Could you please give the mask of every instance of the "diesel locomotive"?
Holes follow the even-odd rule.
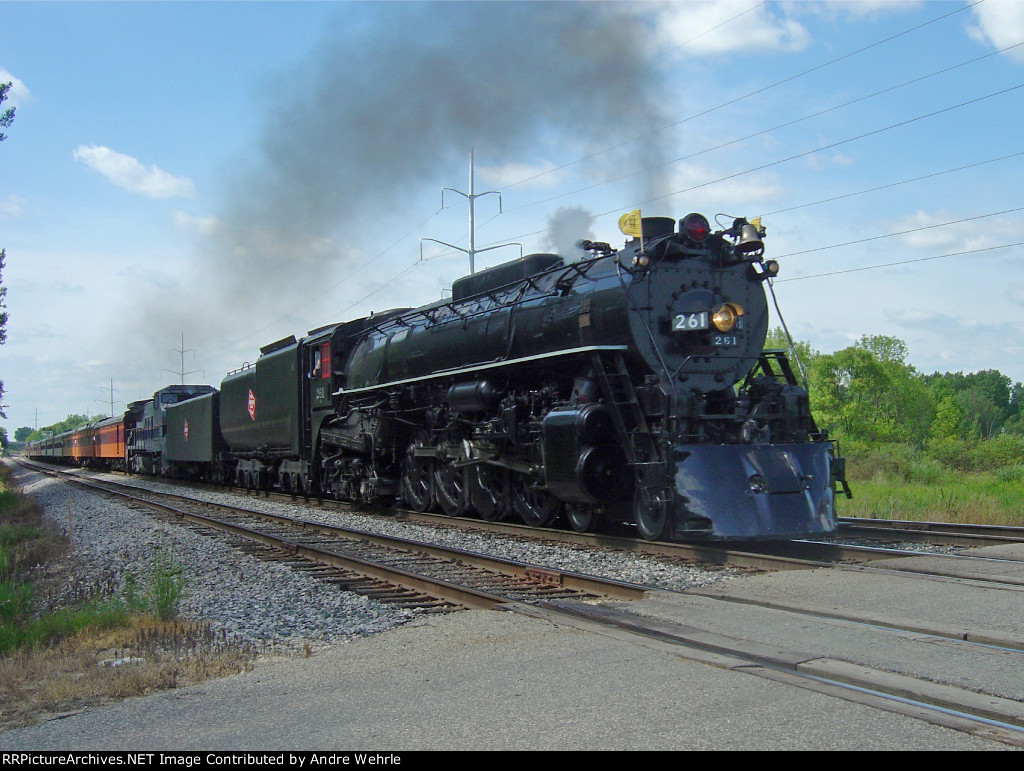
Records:
[[[605,522],[632,523],[647,540],[791,538],[834,530],[836,493],[849,494],[837,449],[811,417],[807,396],[784,351],[763,351],[769,317],[765,287],[778,272],[778,264],[764,258],[762,226],[741,218],[715,232],[702,214],[681,219],[643,218],[638,235],[617,250],[606,243],[580,241],[583,259],[537,253],[454,281],[450,299],[335,324],[265,346],[256,362],[226,376],[219,390],[189,386],[160,404],[162,446],[146,445],[144,460],[136,429],[128,428],[126,465],[178,476],[202,477],[246,487],[361,501],[402,501],[410,508],[499,520],[515,516],[532,526],[564,521],[577,531],[591,531]]]

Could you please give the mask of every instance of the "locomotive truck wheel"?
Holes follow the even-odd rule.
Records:
[[[519,474],[513,482],[512,489],[512,500],[514,509],[524,523],[529,526],[536,527],[545,527],[551,524],[560,512],[562,507],[562,502],[549,493],[534,486],[531,479],[525,475]]]
[[[589,533],[596,530],[600,521],[600,517],[593,505],[582,503],[566,503],[566,516],[572,530],[581,533]]]
[[[449,516],[462,516],[468,508],[468,500],[466,480],[466,470],[462,468],[457,468],[449,461],[436,464],[434,472],[435,492],[437,500],[445,514]]]
[[[665,506],[661,505],[660,499],[655,496],[643,496],[638,489],[635,500],[635,508],[638,531],[644,539],[654,541],[666,539],[668,533],[670,520]]]
[[[418,440],[411,443],[408,449],[403,463],[402,478],[402,498],[406,505],[418,512],[424,512],[432,508],[435,501],[433,462],[428,458],[416,456],[416,449],[423,446],[423,442]]]
[[[507,469],[481,464],[471,470],[469,476],[469,490],[470,504],[483,520],[495,522],[502,521],[508,518],[511,506],[509,486],[509,475]]]

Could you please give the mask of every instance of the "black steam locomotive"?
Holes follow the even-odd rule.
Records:
[[[768,323],[765,283],[778,273],[777,263],[763,259],[763,228],[741,219],[714,233],[703,216],[692,213],[678,223],[669,218],[645,218],[638,237],[614,251],[607,243],[580,242],[585,258],[570,262],[555,254],[536,254],[458,279],[449,299],[413,309],[399,309],[313,330],[304,339],[288,338],[263,348],[257,362],[227,375],[219,391],[153,401],[164,437],[161,452],[140,445],[128,430],[125,466],[134,468],[133,454],[146,451],[146,465],[170,475],[208,478],[254,489],[274,489],[360,501],[401,499],[410,508],[498,520],[513,516],[538,527],[563,517],[574,530],[590,531],[605,521],[633,523],[647,539],[732,539],[796,537],[835,529],[835,491],[849,492],[833,444],[814,425],[805,388],[800,386],[783,351],[762,351]]]
[[[777,273],[777,263],[763,260],[762,229],[738,219],[728,231],[712,232],[705,217],[691,214],[678,224],[667,218],[644,218],[642,236],[616,252],[608,244],[581,242],[589,258],[569,263],[553,254],[536,254],[456,280],[451,299],[412,309],[399,309],[312,331],[303,339],[289,338],[263,348],[257,363],[227,376],[219,392],[167,408],[167,462],[170,470],[225,477],[241,486],[368,501],[401,498],[408,507],[497,520],[515,515],[531,525],[545,525],[563,515],[577,531],[592,530],[604,519],[634,522],[645,538],[781,538],[831,531],[835,527],[834,492],[843,481],[841,460],[811,418],[807,398],[783,352],[762,352],[768,317],[764,283]],[[193,456],[198,429],[209,437]]]

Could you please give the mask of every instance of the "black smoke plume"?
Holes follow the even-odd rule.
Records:
[[[174,343],[182,329],[200,348],[214,349],[228,339],[262,328],[297,308],[312,294],[363,263],[371,273],[378,228],[409,227],[403,211],[425,189],[459,182],[469,147],[494,165],[536,158],[536,146],[556,135],[566,138],[560,155],[574,159],[646,132],[659,118],[659,68],[653,60],[647,22],[633,4],[525,2],[527,3],[355,3],[339,6],[339,17],[307,61],[281,77],[268,101],[268,113],[260,144],[227,185],[218,223],[196,262],[203,279],[189,306],[176,315],[146,307],[144,327]],[[617,155],[619,163],[650,165],[653,147],[630,144]],[[246,342],[254,350],[282,330],[276,328]],[[346,286],[341,286],[335,307],[346,306]],[[552,212],[537,214],[540,228]],[[296,319],[292,332],[304,332]]]

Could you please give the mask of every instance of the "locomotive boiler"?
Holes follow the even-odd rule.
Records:
[[[715,233],[701,214],[680,219],[644,218],[641,234],[617,250],[604,243],[580,242],[588,257],[570,262],[553,254],[536,254],[456,280],[450,299],[417,308],[401,309],[317,331],[304,341],[281,341],[301,373],[293,404],[298,412],[291,455],[269,466],[259,459],[259,440],[249,439],[245,451],[283,487],[277,468],[287,468],[294,483],[335,497],[362,500],[400,497],[412,508],[501,519],[515,515],[531,525],[545,525],[562,516],[575,530],[592,530],[604,520],[634,523],[644,538],[787,538],[834,530],[836,488],[849,492],[833,444],[813,423],[806,396],[783,351],[762,351],[769,317],[764,286],[777,274],[778,264],[763,258],[764,229],[741,218]],[[256,392],[249,387],[237,390],[237,425],[225,426],[224,437],[241,436],[258,418],[242,411],[242,393],[250,406]]]

